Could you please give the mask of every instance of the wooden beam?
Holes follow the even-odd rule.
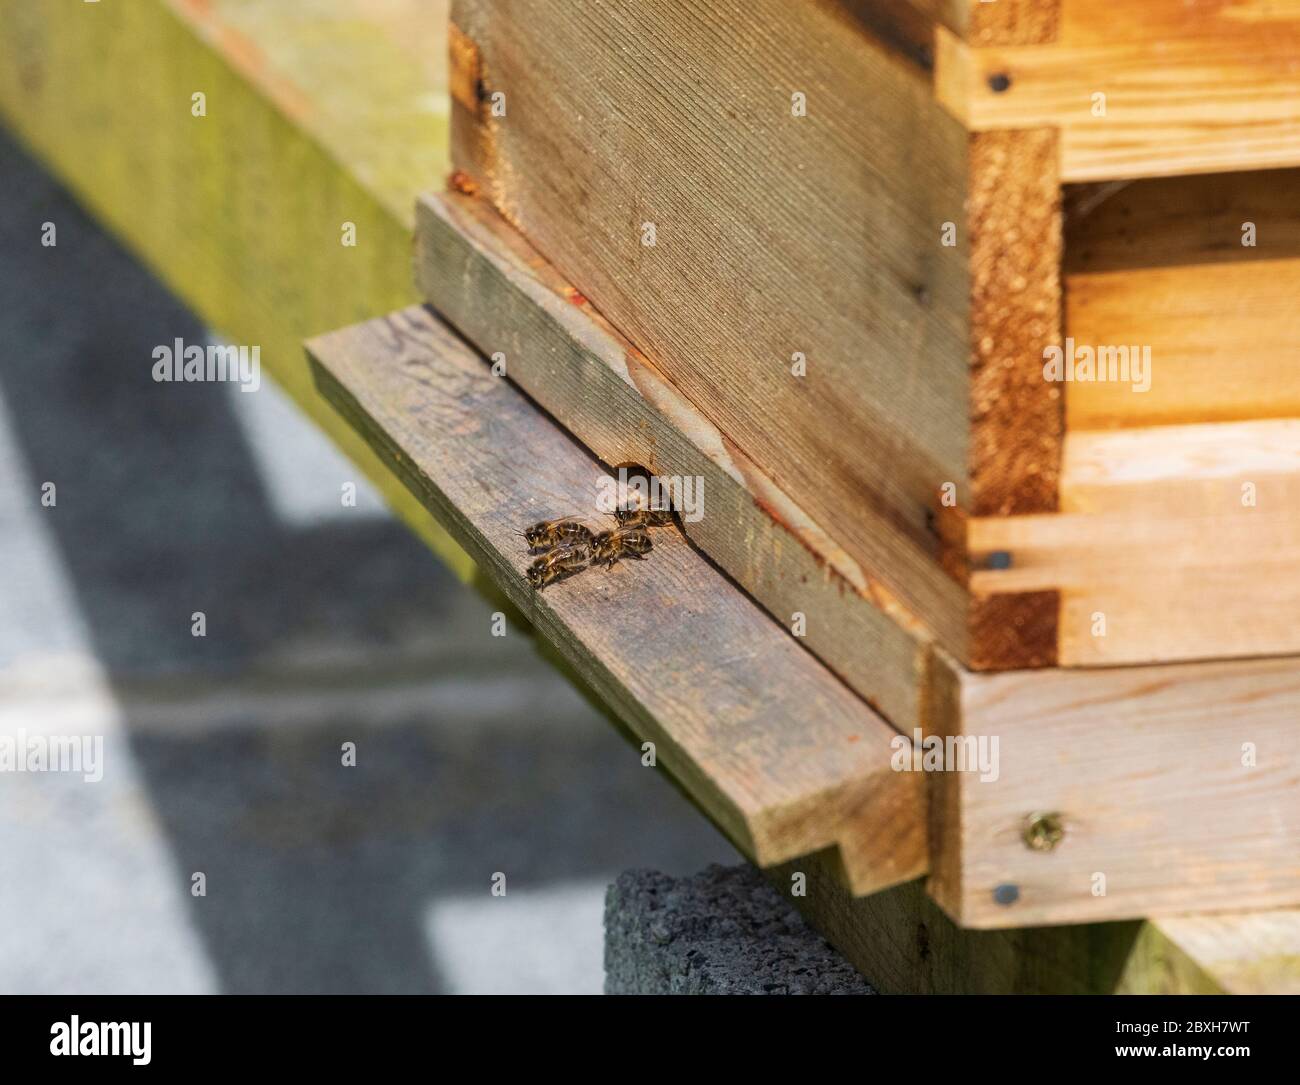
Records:
[[[808,648],[897,726],[907,731],[921,722],[920,698],[929,661],[929,638],[921,622],[814,524],[808,516],[664,379],[652,362],[625,340],[483,200],[450,194],[423,197],[418,207],[416,273],[421,292],[454,327],[488,356],[501,355],[512,379],[607,464],[636,464],[656,475],[699,478],[704,498],[704,517],[682,525],[688,536],[788,629],[797,624]]]
[[[942,103],[972,131],[1058,128],[1062,180],[1090,181],[1300,165],[1300,81],[1293,60],[1300,43],[1300,11],[1292,4],[1214,2],[1189,6],[1181,0],[1159,0],[1141,5],[1141,19],[1133,18],[1133,5],[1115,1],[1063,0],[1058,34],[1045,44],[1002,40],[987,44],[964,40],[942,25],[936,29],[935,87]]]
[[[593,501],[606,469],[425,309],[413,308],[314,340],[307,346],[323,393],[500,586],[504,593],[640,737],[657,745],[657,757],[731,839],[761,866],[834,845],[851,891],[869,892],[916,877],[926,866],[923,786],[917,775],[892,771],[891,759],[900,737],[672,529],[658,530],[648,559],[585,572],[537,593],[523,577],[529,560],[518,534],[528,522],[576,512],[599,524]]]
[[[393,507],[463,578],[473,576],[473,565],[315,393],[301,349],[302,338],[352,320],[378,315],[415,300],[408,260],[414,197],[448,170],[444,50],[446,0],[326,0],[308,5],[255,3],[248,0],[173,0],[54,4],[0,0],[0,119],[113,232],[199,316],[233,342],[260,346],[262,361],[278,383],[378,487]],[[342,245],[344,222],[355,225],[356,246]],[[193,114],[195,93],[205,94],[205,116]]]
[[[836,881],[834,857],[823,854],[775,867],[769,874],[779,890],[791,894],[793,874],[803,873],[807,894],[790,898],[811,924],[845,955],[880,992],[894,994],[1293,994],[1300,990],[1300,910],[1159,918],[1133,921],[987,931],[961,929],[926,895],[919,882],[903,885],[866,898],[851,898]]]

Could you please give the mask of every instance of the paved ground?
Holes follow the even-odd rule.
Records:
[[[200,343],[206,331],[2,135],[0,142],[0,460],[0,734],[103,735],[106,773],[100,783],[52,773],[0,773],[0,992],[197,991],[600,991],[604,887],[626,866],[686,873],[736,854],[519,636],[490,637],[488,606],[453,580],[384,510],[364,485],[357,509],[341,508],[338,493],[354,472],[268,383],[253,395],[214,385],[157,385],[150,378],[152,348],[178,337]],[[351,740],[359,750],[355,769],[341,766],[340,747]],[[207,637],[191,637],[192,612],[207,613]],[[45,221],[57,223],[57,247],[39,245]],[[41,507],[43,482],[56,483],[57,506]],[[506,873],[506,896],[489,894],[493,873]],[[191,896],[193,873],[206,875],[206,897]]]

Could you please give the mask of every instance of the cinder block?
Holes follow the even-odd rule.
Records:
[[[803,920],[791,904],[749,864],[727,867],[715,864],[692,877],[676,878],[649,870],[626,871],[607,889],[605,917],[606,994],[875,994],[859,973]]]

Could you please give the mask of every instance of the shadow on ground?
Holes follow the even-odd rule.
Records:
[[[524,636],[490,637],[488,609],[383,511],[339,510],[339,485],[356,476],[289,412],[261,410],[251,424],[238,392],[224,386],[154,384],[152,349],[177,338],[203,344],[206,329],[106,235],[11,142],[0,138],[0,279],[0,434],[14,451],[10,522],[36,526],[0,536],[13,595],[27,599],[0,634],[0,669],[21,675],[45,644],[76,644],[100,669],[148,808],[146,817],[87,819],[78,845],[110,858],[155,826],[171,864],[161,874],[166,893],[196,932],[218,989],[230,991],[434,991],[465,986],[445,973],[429,938],[429,915],[440,900],[477,901],[491,909],[490,878],[507,871],[511,893],[601,884],[631,865],[685,873],[736,853],[542,661]],[[108,905],[130,887],[99,875],[91,884],[66,862],[52,875],[37,841],[19,850],[13,885],[45,883],[8,905],[20,914],[0,917],[37,941],[48,938],[38,900],[71,900],[79,923],[100,924],[106,945],[150,938]],[[561,974],[570,947],[511,946],[460,947],[477,969],[501,969],[500,989],[510,989],[510,955],[551,952]],[[65,614],[24,571],[43,562],[57,569],[72,601]],[[60,963],[60,985],[114,989],[110,959],[79,985],[76,961]],[[293,493],[317,513],[288,516],[267,477],[270,462]],[[74,666],[42,696],[53,714],[83,673]],[[56,982],[29,962],[7,982],[35,990]],[[41,223],[57,223],[57,247],[40,248]],[[57,484],[57,507],[39,506],[41,483]],[[194,871],[207,875],[207,897],[189,895]],[[207,637],[191,636],[191,614],[206,613]],[[357,742],[357,767],[342,767],[340,749]],[[172,989],[164,960],[150,989]],[[49,787],[39,801],[61,802]]]

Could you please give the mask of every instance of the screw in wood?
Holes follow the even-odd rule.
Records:
[[[1026,846],[1035,851],[1050,852],[1060,843],[1065,834],[1063,815],[1056,812],[1035,812],[1026,817],[1022,834]]]

